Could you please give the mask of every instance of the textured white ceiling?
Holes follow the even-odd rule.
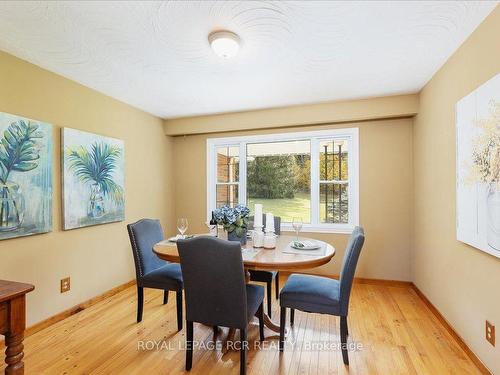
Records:
[[[26,2],[0,2],[0,49],[161,117],[165,118],[302,104],[316,102],[415,92],[421,88],[495,6],[497,2],[466,1],[337,2],[319,1],[241,1],[91,2]],[[208,33],[218,29],[227,29],[239,34],[243,43],[237,58],[225,61],[219,58],[211,51],[207,39]]]

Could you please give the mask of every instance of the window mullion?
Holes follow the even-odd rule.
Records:
[[[319,196],[320,198],[319,189],[319,140],[316,138],[311,138],[311,168],[310,175],[311,189],[310,187],[311,195],[311,224],[316,226],[319,222]]]
[[[348,155],[348,162],[350,166],[349,173],[348,195],[349,205],[348,209],[349,219],[348,221],[350,225],[359,225],[359,137],[356,128],[356,136],[351,136],[348,138],[351,145],[351,151]]]
[[[211,212],[215,209],[216,205],[216,201],[217,169],[217,163],[216,154],[215,150],[216,148],[215,144],[211,143],[207,143],[207,220],[211,218]]]
[[[239,188],[238,186],[239,203],[246,206],[247,196],[246,186],[247,172],[247,154],[246,156],[247,151],[246,142],[240,142],[239,147]]]

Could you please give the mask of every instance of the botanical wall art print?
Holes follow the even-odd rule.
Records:
[[[64,230],[124,220],[125,187],[124,182],[124,141],[91,133],[63,127],[62,133],[63,187]]]
[[[500,74],[497,75],[458,102],[456,106],[457,153],[457,239],[500,258]]]
[[[0,239],[5,239],[49,232],[52,228],[52,125],[6,113],[0,113]]]

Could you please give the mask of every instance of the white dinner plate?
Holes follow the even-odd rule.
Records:
[[[302,250],[315,250],[320,248],[321,247],[320,243],[319,243],[315,241],[306,240],[302,241],[292,241],[290,244],[291,247],[295,249]]]
[[[180,235],[179,235],[172,237],[168,238],[169,243],[170,242],[172,242],[176,243],[178,239],[181,239]],[[194,237],[194,235],[186,235],[185,239],[189,239]]]

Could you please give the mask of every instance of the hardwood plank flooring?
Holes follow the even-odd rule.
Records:
[[[339,322],[337,317],[296,312],[294,326],[289,332],[284,353],[278,354],[276,333],[266,329],[266,348],[254,349],[253,345],[258,343],[258,326],[252,326],[249,331],[248,375],[274,374],[279,375],[368,374],[480,374],[479,370],[410,286],[354,284],[349,317],[349,341],[360,345],[359,350],[349,352],[350,368],[343,365],[341,352],[335,349],[321,350],[312,345],[339,343]],[[185,330],[176,332],[175,294],[171,293],[168,305],[162,305],[162,291],[145,289],[144,317],[140,324],[136,324],[136,288],[129,288],[81,312],[25,338],[25,374],[154,374],[171,375],[184,373],[184,354]],[[213,342],[213,328],[195,324],[194,338],[208,347],[194,349],[192,375],[239,374],[239,354],[236,350],[223,355],[219,349],[211,349],[207,346]],[[273,299],[273,317],[278,322],[279,308],[277,301]],[[219,344],[227,333],[227,329],[220,329],[218,339]]]

